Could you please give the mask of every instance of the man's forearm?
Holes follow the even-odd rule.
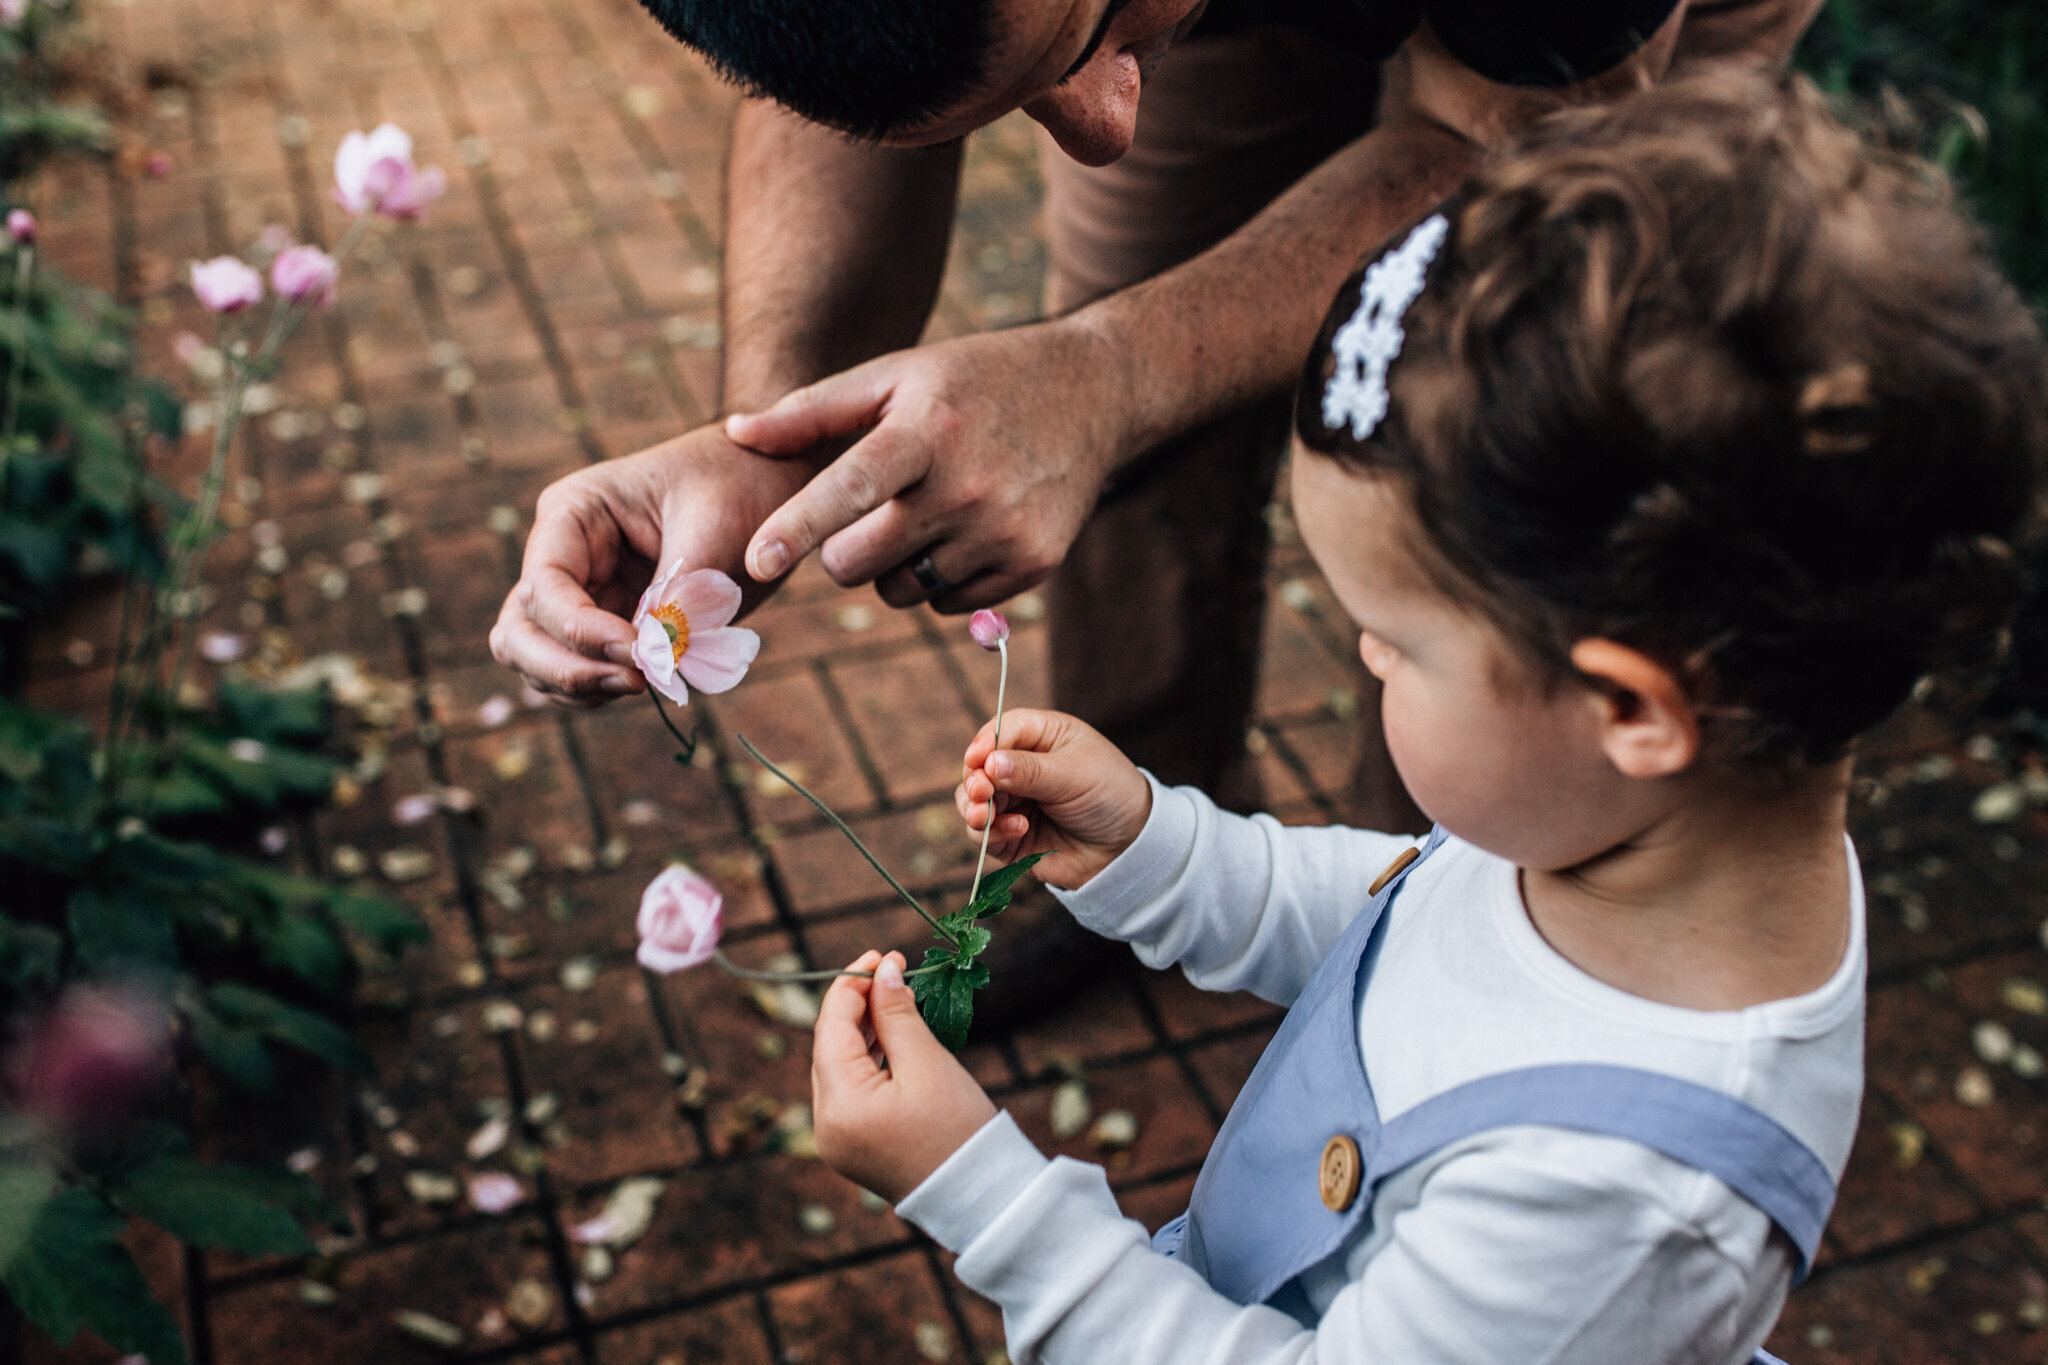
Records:
[[[759,411],[789,390],[917,341],[933,305],[945,262],[960,166],[959,144],[920,149],[885,148],[859,143],[758,100],[746,100],[735,121],[728,164],[725,252],[725,366],[722,401],[726,411]]]
[[[1059,324],[1087,332],[1105,359],[1119,368],[1125,407],[1117,463],[1255,399],[1290,388],[1335,292],[1363,253],[1450,192],[1474,167],[1479,152],[1466,140],[1440,127],[1420,122],[1370,133],[1329,158],[1223,243],[1168,272],[1087,306]]]

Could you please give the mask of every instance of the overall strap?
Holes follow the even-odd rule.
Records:
[[[1365,1177],[1368,1190],[1401,1170],[1459,1140],[1499,1128],[1533,1125],[1625,1138],[1713,1176],[1772,1219],[1799,1251],[1795,1284],[1809,1271],[1836,1194],[1834,1180],[1822,1159],[1775,1120],[1745,1102],[1694,1082],[1643,1069],[1599,1064],[1561,1064],[1532,1067],[1484,1077],[1439,1094],[1386,1123]]]

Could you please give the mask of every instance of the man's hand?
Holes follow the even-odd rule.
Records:
[[[955,789],[956,809],[976,833],[995,820],[989,852],[1006,864],[1034,853],[1048,854],[1032,871],[1046,884],[1070,890],[1083,886],[1136,840],[1149,818],[1152,801],[1150,783],[1125,754],[1085,722],[1055,711],[1017,710],[1003,716],[1002,750],[996,749],[993,720],[979,732],[965,753],[963,782]]]
[[[826,993],[815,1030],[813,1058],[813,1120],[819,1155],[834,1170],[893,1203],[899,1202],[997,1113],[994,1104],[956,1058],[931,1034],[903,977],[904,959],[899,952],[883,957],[871,950],[851,965],[850,970],[874,971],[873,979],[839,976]]]
[[[929,599],[942,612],[961,612],[994,604],[1041,581],[1060,562],[1093,507],[1108,472],[1124,452],[1116,392],[1121,359],[1084,325],[1055,321],[892,353],[790,393],[763,414],[729,416],[725,430],[734,441],[770,456],[801,455],[832,439],[861,438],[756,530],[745,560],[755,579],[770,580],[822,545],[822,566],[845,587],[874,580],[885,603],[901,608]],[[906,562],[927,552],[948,588],[934,594],[918,583]]]
[[[657,567],[681,560],[693,567],[721,568],[739,578],[743,548],[759,523],[804,482],[812,467],[803,462],[764,458],[734,445],[715,427],[705,427],[635,454],[574,472],[550,485],[540,496],[518,583],[508,595],[490,638],[494,656],[559,703],[589,708],[645,688],[629,657],[635,633],[626,619]],[[755,590],[750,605],[769,591]]]

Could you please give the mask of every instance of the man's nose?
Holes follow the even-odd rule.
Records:
[[[1134,139],[1142,81],[1138,62],[1129,52],[1101,52],[1075,75],[1024,105],[1025,112],[1047,130],[1064,153],[1086,166],[1107,165],[1127,153]]]

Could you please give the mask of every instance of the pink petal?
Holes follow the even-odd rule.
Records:
[[[678,671],[687,682],[704,692],[715,694],[729,690],[741,680],[759,652],[761,638],[753,630],[737,627],[722,627],[693,633],[684,656],[676,665]]]
[[[711,960],[715,945],[707,944],[698,949],[679,952],[664,948],[651,940],[642,940],[637,950],[636,959],[640,965],[664,974],[689,969]]]
[[[662,600],[678,607],[688,620],[692,635],[692,649],[697,634],[726,626],[737,613],[742,601],[741,590],[736,582],[717,569],[702,569],[684,575],[672,584]]]

